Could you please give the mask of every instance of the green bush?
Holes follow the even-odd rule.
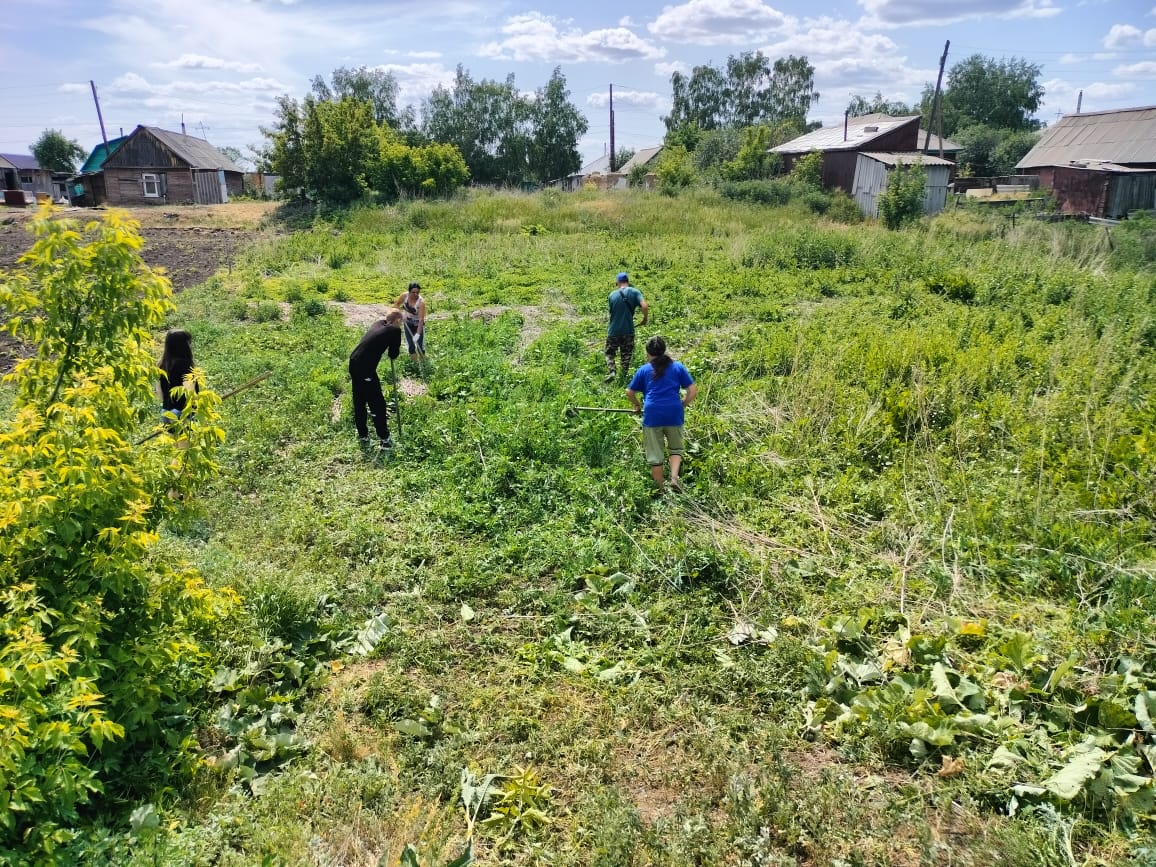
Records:
[[[260,301],[250,310],[250,318],[257,323],[262,323],[281,320],[282,316],[281,308],[277,302],[271,301]]]
[[[895,230],[905,224],[919,219],[923,213],[923,202],[926,185],[926,174],[921,164],[909,166],[896,166],[889,173],[887,188],[880,196],[878,202],[879,215],[888,229]]]
[[[214,455],[224,433],[216,426],[218,397],[206,388],[189,394],[186,414],[146,447],[131,441],[140,421],[157,424],[151,391],[156,378],[151,334],[172,307],[170,284],[144,267],[136,226],[114,212],[80,229],[73,220],[54,220],[46,207],[31,225],[38,238],[26,258],[27,271],[0,283],[0,306],[8,312],[10,332],[38,348],[5,378],[16,390],[15,411],[0,433],[0,502],[6,504],[0,546],[0,847],[16,863],[54,863],[56,850],[73,838],[82,808],[112,786],[121,798],[178,780],[192,767],[194,697],[206,689],[214,664],[201,643],[231,605],[230,594],[211,592],[196,574],[150,558],[159,521],[215,472]]]
[[[849,195],[840,189],[830,194],[830,204],[826,215],[833,221],[845,224],[855,224],[863,221],[864,215],[857,202]]]
[[[805,155],[796,161],[790,172],[791,179],[817,189],[821,189],[823,184],[822,176],[823,164],[823,154],[819,152],[814,152]]]
[[[665,147],[659,158],[659,163],[655,170],[660,192],[672,196],[691,185],[694,179],[694,173],[689,154],[685,147],[678,145]]]
[[[718,189],[721,195],[730,199],[768,205],[779,206],[787,204],[792,198],[793,188],[790,182],[783,180],[749,180],[747,181],[725,181],[719,184]]]

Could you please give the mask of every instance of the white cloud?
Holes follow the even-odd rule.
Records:
[[[809,27],[762,49],[764,55],[770,57],[805,56],[815,69],[816,83],[821,93],[833,89],[839,91],[855,86],[861,93],[865,86],[872,91],[905,86],[920,87],[929,77],[934,78],[934,71],[909,67],[897,44],[888,36],[878,33],[864,32],[859,26],[843,20],[820,19],[808,22]]]
[[[668,79],[675,72],[679,72],[685,74],[690,71],[690,66],[686,63],[682,61],[673,61],[671,62],[659,62],[654,65],[654,70],[655,74]]]
[[[1106,107],[1110,104],[1127,98],[1137,90],[1133,85],[1125,83],[1094,82],[1086,85],[1077,85],[1066,79],[1053,79],[1041,83],[1046,95],[1046,108],[1048,112],[1057,111],[1065,113],[1074,113],[1078,102],[1084,112],[1099,110],[1097,106]],[[1044,112],[1040,111],[1040,116],[1044,117]]]
[[[618,26],[628,28],[632,28],[637,26],[636,22],[632,18],[632,17],[628,15],[621,18],[618,22]]]
[[[154,64],[161,68],[230,70],[246,73],[259,72],[263,70],[260,64],[225,60],[221,58],[189,53],[185,53],[175,60]]]
[[[1113,25],[1109,32],[1103,39],[1103,44],[1110,49],[1123,49],[1143,46],[1147,48],[1156,47],[1156,27],[1145,31],[1131,25]]]
[[[624,89],[616,89],[614,93],[614,100],[616,108],[626,106],[642,108],[658,112],[668,111],[670,107],[670,97],[656,92]],[[605,109],[609,106],[609,90],[590,93],[586,99],[586,103],[594,108]]]
[[[455,71],[446,68],[440,64],[415,63],[411,64],[384,64],[377,68],[394,75],[398,83],[398,101],[400,105],[417,105],[438,86],[452,86],[455,76]]]
[[[206,98],[216,95],[230,94],[235,95],[282,93],[287,90],[286,84],[277,80],[269,78],[254,78],[238,82],[189,80],[180,80],[159,84],[152,83],[136,73],[126,73],[114,80],[107,88],[110,93],[123,94],[148,94],[158,96],[167,96],[177,94],[194,94]]]
[[[1119,66],[1113,70],[1113,74],[1122,78],[1156,78],[1156,61],[1143,61],[1137,63]]]
[[[748,43],[787,29],[793,24],[793,19],[759,0],[690,0],[678,6],[666,6],[653,22],[648,24],[648,30],[657,37],[672,41],[707,45]]]
[[[623,27],[584,32],[578,29],[560,30],[556,20],[537,12],[533,12],[509,18],[502,28],[504,39],[482,45],[478,53],[483,57],[502,60],[564,62],[585,62],[589,61],[620,62],[643,59],[654,59],[664,56],[665,50],[656,46]]]
[[[1028,18],[1049,18],[1060,14],[1062,9],[1054,5],[1054,0],[955,0],[951,3],[945,3],[940,0],[856,0],[866,13],[865,23],[879,27],[892,27],[953,22],[992,16],[1005,19]]]
[[[438,51],[417,51],[409,52],[406,56],[416,59],[438,59],[442,57],[442,52]]]

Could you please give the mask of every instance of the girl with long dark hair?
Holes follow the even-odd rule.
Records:
[[[185,409],[188,395],[173,390],[179,387],[183,388],[195,365],[192,352],[192,335],[187,331],[180,328],[166,332],[163,353],[158,366],[161,372],[159,383],[164,413],[171,413],[178,419]]]
[[[626,395],[637,413],[642,413],[645,456],[659,495],[665,491],[665,460],[669,453],[670,485],[675,490],[681,489],[680,475],[683,447],[683,428],[686,408],[693,403],[697,395],[697,387],[685,366],[668,356],[666,343],[662,337],[654,336],[646,344],[647,363],[636,371],[626,391]],[[643,402],[638,401],[641,393]]]

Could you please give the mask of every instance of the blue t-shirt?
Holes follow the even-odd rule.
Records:
[[[628,387],[632,391],[643,394],[643,426],[648,427],[682,426],[684,422],[684,409],[681,402],[681,390],[693,385],[693,380],[684,365],[677,361],[672,361],[662,376],[656,379],[652,365],[648,363],[639,368],[633,377]]]
[[[609,312],[609,321],[608,336],[634,335],[634,312],[642,303],[643,297],[639,291],[630,285],[614,291],[608,296]]]

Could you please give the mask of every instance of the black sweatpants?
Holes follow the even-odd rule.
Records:
[[[375,371],[351,371],[354,422],[359,436],[364,439],[368,438],[367,412],[372,417],[376,434],[383,443],[391,439],[387,419],[387,405],[384,399],[380,379]]]

